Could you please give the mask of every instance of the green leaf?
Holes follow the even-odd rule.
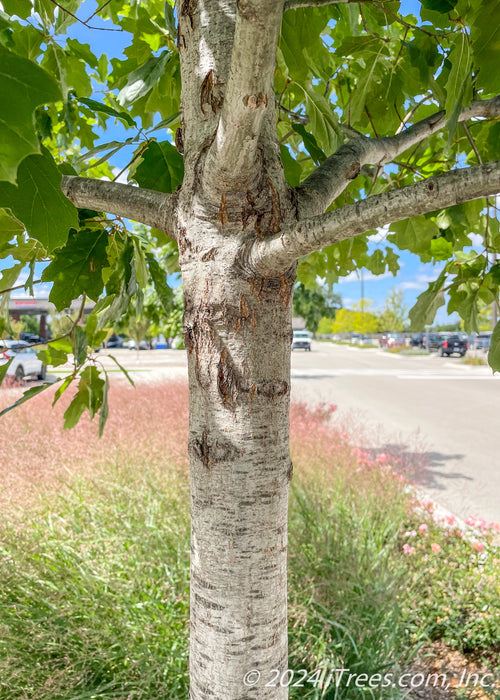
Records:
[[[447,271],[443,270],[437,280],[429,284],[428,289],[419,295],[416,303],[410,311],[409,314],[412,330],[418,331],[423,329],[426,325],[432,324],[437,310],[445,303],[443,287]]]
[[[62,395],[74,380],[75,377],[71,374],[64,379],[62,383],[55,392],[53,401],[51,406],[54,406]]]
[[[44,383],[44,384],[33,387],[24,392],[21,398],[20,398],[13,404],[0,411],[0,417],[37,395],[54,385],[51,383]]]
[[[30,236],[39,241],[49,253],[64,244],[68,238],[69,230],[78,226],[78,216],[76,207],[63,195],[60,185],[62,176],[53,159],[47,152],[42,155],[31,155],[24,159],[18,169],[17,187],[7,182],[0,182],[0,206],[10,208],[15,216],[24,224]]]
[[[458,1],[459,0],[421,0],[422,5],[427,9],[441,13],[447,13],[452,11],[455,7]]]
[[[171,54],[168,52],[163,52],[159,57],[153,56],[144,64],[129,75],[126,85],[120,92],[118,96],[118,100],[121,106],[125,107],[131,105],[145,95],[156,85],[164,71]]]
[[[92,51],[89,44],[84,44],[80,42],[76,39],[69,38],[66,42],[67,49],[75,56],[83,60],[90,66],[96,70],[98,66],[98,61],[96,56]]]
[[[332,106],[325,97],[316,91],[312,86],[306,85],[300,85],[305,95],[305,100],[306,112],[310,118],[311,122],[311,127],[316,139],[328,155],[335,152],[341,144],[343,140],[338,121]]]
[[[88,344],[91,348],[95,349],[99,348],[106,339],[108,335],[108,331],[99,329],[98,324],[99,319],[96,313],[91,313],[87,318],[85,329]]]
[[[158,262],[150,252],[146,256],[147,263],[154,287],[158,295],[158,297],[166,313],[168,314],[172,311],[173,298],[173,294],[172,290],[167,283],[167,274],[160,266]]]
[[[3,269],[0,279],[0,293],[4,293],[8,290],[15,285],[16,282],[24,267],[24,263],[21,262],[15,265],[10,268]]]
[[[303,143],[306,150],[317,165],[321,163],[326,159],[326,155],[322,149],[320,149],[314,136],[306,131],[305,127],[301,125],[295,124],[291,128],[302,137]]]
[[[68,353],[63,350],[57,348],[50,344],[48,344],[47,347],[37,352],[37,356],[40,361],[45,365],[49,365],[55,367],[65,364],[68,360]]]
[[[11,357],[8,361],[2,364],[0,364],[0,385],[1,385],[13,360],[14,360],[14,357]]]
[[[100,409],[99,422],[99,437],[103,437],[102,436],[109,412],[108,400],[109,382],[107,373],[105,373],[105,382],[102,391],[102,404]]]
[[[301,181],[302,170],[300,164],[294,159],[285,145],[281,145],[280,149],[281,157],[286,179],[289,185],[293,187],[297,187]]]
[[[476,15],[471,28],[471,38],[474,55],[474,65],[478,69],[477,86],[495,94],[499,92],[498,77],[498,67],[500,63],[500,0],[488,0],[487,4],[478,3]]]
[[[452,243],[447,240],[443,237],[441,237],[432,240],[430,248],[432,256],[436,260],[446,260],[453,256],[453,247]]]
[[[164,8],[164,16],[165,20],[166,28],[168,32],[173,39],[176,39],[177,35],[177,30],[174,13],[174,8],[169,4],[168,0],[166,0]]]
[[[84,293],[96,302],[103,290],[104,284],[102,276],[102,271],[108,264],[106,251],[108,243],[108,233],[104,230],[84,229],[78,232],[73,231],[69,237],[66,245],[58,250],[53,260],[44,270],[42,274],[42,280],[54,282],[48,298],[59,311],[70,306],[72,301]]]
[[[85,105],[94,111],[106,114],[117,118],[123,121],[132,127],[136,127],[136,122],[134,120],[127,112],[115,110],[107,105],[89,98],[78,98],[79,102]]]
[[[130,376],[128,372],[121,364],[116,358],[116,357],[112,355],[108,355],[115,363],[123,373],[131,385],[135,387],[135,384],[133,380]]]
[[[440,232],[437,225],[434,221],[423,216],[419,216],[409,219],[391,224],[390,229],[391,232],[386,239],[401,249],[409,250],[419,255],[425,262],[429,262],[431,258],[430,246],[432,240],[440,236]]]
[[[451,64],[451,68],[446,85],[446,99],[445,106],[448,123],[451,132],[454,131],[460,113],[463,107],[468,105],[472,98],[471,68],[472,64],[471,50],[468,35],[464,32],[460,32],[456,37],[449,58]]]
[[[133,174],[133,178],[141,187],[167,193],[173,192],[182,182],[184,174],[184,167],[183,158],[179,153],[176,148],[167,141],[161,142],[151,141],[149,145],[142,155],[141,161]]]
[[[31,0],[3,0],[2,2],[3,8],[6,13],[10,15],[16,15],[22,19],[27,19],[31,14],[33,10]]]
[[[88,341],[87,336],[85,331],[82,327],[77,325],[73,331],[73,352],[77,365],[81,365],[85,363],[87,356]]]
[[[18,165],[30,154],[39,153],[40,149],[35,127],[34,110],[40,105],[56,101],[61,99],[61,92],[53,78],[35,63],[0,46],[0,179],[15,182]]]
[[[492,333],[490,347],[488,355],[488,362],[494,372],[500,372],[500,323],[497,323]]]

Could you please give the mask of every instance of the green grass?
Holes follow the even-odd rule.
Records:
[[[165,700],[187,697],[189,521],[187,472],[174,448],[185,436],[187,409],[184,385],[139,388],[142,415],[133,401],[136,394],[120,385],[110,419],[110,436],[104,438],[97,453],[90,439],[92,426],[84,423],[77,442],[90,441],[82,457],[94,454],[92,462],[73,463],[73,473],[66,471],[74,433],[64,435],[57,453],[57,421],[43,401],[10,419],[10,439],[15,428],[48,446],[47,465],[65,462],[63,477],[47,471],[35,497],[16,481],[15,498],[6,505],[0,527],[0,700]],[[498,533],[494,525],[474,520],[463,534],[454,522],[435,523],[426,504],[416,503],[399,475],[397,458],[352,447],[347,436],[328,427],[334,406],[325,405],[312,412],[298,404],[292,408],[292,456],[295,467],[290,503],[289,566],[289,607],[290,669],[313,671],[319,667],[344,667],[357,674],[398,674],[411,667],[421,647],[439,640],[461,653],[486,659],[491,672],[498,663],[500,631]],[[291,698],[326,698],[330,700],[402,700],[399,688],[330,687],[325,693],[307,684],[291,691]],[[24,443],[10,440],[2,448],[13,459]],[[169,432],[161,436],[161,427],[169,410]],[[19,451],[18,472],[25,462],[25,452]]]
[[[466,365],[477,366],[485,366],[488,364],[485,358],[480,356],[467,355],[461,359],[461,363]]]

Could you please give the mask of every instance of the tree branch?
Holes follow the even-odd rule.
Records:
[[[95,179],[70,176],[63,176],[61,184],[62,191],[75,206],[104,212],[133,220],[162,230],[170,237],[175,240],[175,235],[173,223],[173,205],[172,196],[167,194],[129,185]]]
[[[283,0],[239,0],[237,13],[230,71],[217,133],[208,155],[206,165],[206,173],[213,182],[234,182],[246,177],[252,170],[256,156],[257,145],[265,112],[270,109],[274,111],[274,99],[273,80],[277,47],[283,11]]]
[[[291,9],[304,8],[315,7],[319,7],[327,5],[338,4],[352,4],[360,2],[366,2],[371,0],[288,0],[285,2],[284,9],[286,11]]]
[[[253,241],[245,253],[245,262],[260,275],[268,276],[279,275],[299,258],[319,249],[393,222],[435,211],[467,201],[500,193],[500,161],[478,166],[451,171],[438,177],[429,178],[414,185],[376,195],[325,214],[300,221],[284,231],[271,237]]]
[[[300,217],[318,215],[324,212],[358,174],[364,165],[375,165],[382,166],[391,162],[407,149],[440,130],[446,126],[446,115],[443,110],[416,123],[394,136],[377,138],[361,136],[353,139],[339,148],[337,152],[325,160],[297,189]],[[478,117],[491,117],[500,115],[500,95],[492,99],[474,102],[460,113],[458,121],[462,122]]]

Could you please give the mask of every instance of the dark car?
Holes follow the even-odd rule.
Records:
[[[459,335],[450,335],[442,338],[438,352],[440,356],[449,356],[455,353],[463,357],[466,353],[469,345],[467,339]]]
[[[439,350],[444,339],[444,336],[436,333],[429,333],[425,335],[424,343],[424,347],[430,352],[435,352]]]
[[[124,339],[123,336],[117,335],[112,335],[106,343],[106,348],[109,349],[122,348],[124,343]]]
[[[491,333],[481,333],[476,336],[474,343],[474,348],[483,350],[484,352],[488,352],[490,347],[491,341]]]
[[[426,335],[423,333],[419,333],[415,335],[410,339],[410,343],[411,347],[423,348],[425,345]]]

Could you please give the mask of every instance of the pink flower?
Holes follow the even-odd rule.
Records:
[[[412,531],[407,531],[405,534],[406,537],[415,537],[417,534],[416,530],[410,530]]]
[[[330,410],[332,413],[336,411],[337,410],[337,406],[334,404],[330,404],[329,406]]]
[[[383,464],[387,462],[388,460],[387,455],[384,453],[380,453],[376,456],[376,460],[379,464]]]
[[[436,543],[432,543],[431,546],[432,551],[438,553],[442,551],[442,549],[440,545]]]
[[[403,550],[404,554],[409,555],[411,555],[414,551],[415,549],[416,548],[407,544],[404,544],[403,546]]]
[[[464,537],[463,536],[463,534],[461,530],[457,529],[454,534],[460,538]]]
[[[481,518],[476,521],[476,527],[483,529],[487,527],[486,521],[483,519]]]
[[[419,533],[423,533],[428,531],[428,525],[424,523],[425,524],[421,524],[418,529]]]
[[[492,522],[488,524],[488,528],[495,531],[500,532],[500,527],[499,523],[493,522]]]
[[[445,519],[448,524],[452,525],[456,522],[456,518],[452,515],[449,515],[448,517],[447,515]]]
[[[484,544],[480,542],[476,541],[475,540],[472,544],[472,546],[476,551],[480,552],[484,550]]]
[[[473,516],[468,516],[466,520],[465,519],[465,524],[466,524],[473,527],[476,525],[476,518]]]

